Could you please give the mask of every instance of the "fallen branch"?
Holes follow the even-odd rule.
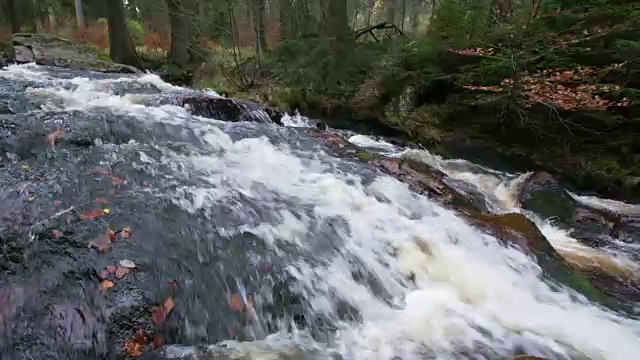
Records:
[[[401,29],[394,24],[390,24],[386,22],[382,22],[375,25],[369,26],[365,28],[356,31],[354,35],[356,40],[357,39],[366,34],[370,34],[375,40],[379,42],[379,39],[375,35],[373,31],[376,30],[387,30],[391,29],[401,36],[405,36]]]

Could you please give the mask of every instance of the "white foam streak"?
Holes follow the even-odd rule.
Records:
[[[572,193],[568,193],[579,202],[593,208],[600,209],[613,212],[619,214],[636,216],[640,216],[640,205],[629,204],[624,202],[608,199],[599,198],[594,196],[583,196]]]

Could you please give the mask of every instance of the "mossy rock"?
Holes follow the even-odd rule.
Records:
[[[573,222],[576,209],[576,202],[554,178],[549,173],[536,173],[528,178],[522,187],[518,195],[518,199],[524,209],[530,210],[545,219],[551,219],[562,224],[568,225]]]

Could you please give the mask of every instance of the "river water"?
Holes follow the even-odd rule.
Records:
[[[331,156],[318,139],[309,135],[309,120],[300,116],[284,117],[284,126],[252,122],[227,123],[192,115],[183,107],[151,101],[161,95],[184,94],[192,91],[165,84],[156,75],[126,76],[75,72],[27,64],[0,69],[0,132],[2,165],[0,179],[0,233],[4,252],[0,280],[0,353],[3,359],[122,358],[122,342],[139,327],[149,327],[148,310],[165,298],[170,280],[177,284],[174,307],[161,331],[166,345],[144,352],[146,358],[213,359],[510,359],[522,353],[554,359],[635,360],[640,353],[640,321],[635,313],[609,310],[543,276],[540,268],[530,257],[469,225],[461,216],[426,197],[413,193],[406,185],[363,164]],[[443,158],[424,150],[404,149],[381,140],[344,131],[343,135],[354,145],[391,157],[411,157],[441,170],[458,190],[482,197],[492,213],[521,212],[516,198],[519,185],[531,174],[505,174],[461,160]],[[558,251],[604,257],[637,271],[633,246],[594,250],[578,243],[568,231],[528,213]],[[138,267],[106,291],[100,291],[97,272],[124,259],[134,261]],[[109,228],[131,228],[131,237],[118,237],[108,253],[97,253],[86,246]],[[638,213],[638,206],[572,194],[579,202],[624,213]],[[98,218],[71,216],[96,208],[103,211]],[[47,236],[56,228],[65,236]]]

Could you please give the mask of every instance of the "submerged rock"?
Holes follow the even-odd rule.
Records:
[[[601,302],[612,306],[610,299],[606,296],[587,279],[572,267],[553,247],[533,222],[521,214],[516,213],[500,214],[486,214],[470,212],[466,214],[471,223],[490,233],[507,244],[514,244],[534,257],[544,272],[548,274],[551,278],[576,290],[591,300]]]
[[[549,173],[535,173],[527,179],[523,185],[519,194],[518,199],[524,209],[531,211],[546,219],[552,219],[562,224],[567,224],[572,223],[576,206],[575,201],[557,181]]]
[[[131,66],[112,62],[108,57],[97,50],[86,45],[51,35],[43,34],[18,33],[13,35],[13,47],[15,51],[15,60],[19,63],[23,63],[34,62],[40,65],[55,66],[63,67],[78,70],[86,70],[102,72],[127,73],[138,73],[139,70]]]

